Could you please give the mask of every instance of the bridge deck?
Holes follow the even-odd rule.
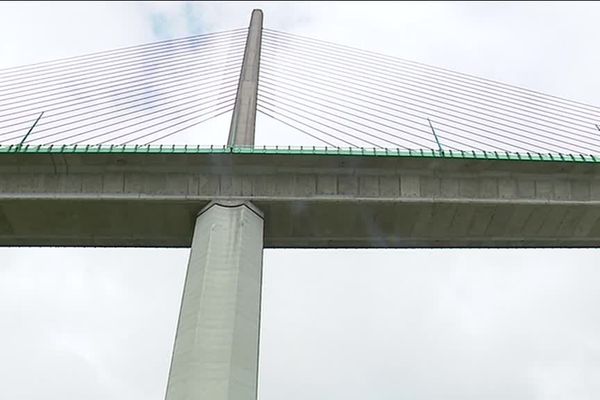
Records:
[[[313,154],[239,154],[224,151],[209,154],[167,153],[146,154],[137,152],[125,153],[29,152],[0,154],[0,246],[149,246],[184,247],[190,245],[194,215],[211,200],[247,199],[253,201],[265,214],[265,247],[597,247],[600,242],[600,165],[594,162],[491,160],[456,158],[336,156]]]

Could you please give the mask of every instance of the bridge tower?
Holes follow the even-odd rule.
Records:
[[[259,335],[263,242],[263,213],[250,202],[236,202],[215,200],[210,203],[197,215],[187,270],[166,395],[166,400],[255,400],[257,395]],[[262,10],[253,10],[251,18],[228,139],[228,146],[254,146],[258,82],[263,16]]]

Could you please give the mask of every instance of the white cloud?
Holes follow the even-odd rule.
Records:
[[[0,34],[3,39],[0,43],[0,68],[81,55],[97,51],[110,50],[119,47],[154,41],[150,22],[135,3],[127,2],[110,3],[106,2],[7,2],[0,5]]]

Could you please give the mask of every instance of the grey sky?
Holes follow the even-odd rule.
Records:
[[[260,384],[260,400],[290,399],[595,399],[600,397],[600,254],[594,250],[494,250],[312,251],[284,250],[265,252]],[[600,39],[597,27],[599,3],[175,3],[0,3],[0,68],[192,34],[247,26],[251,8],[264,8],[265,26],[394,55],[594,104],[600,104],[600,53],[595,50]],[[0,249],[0,398],[25,400],[50,399],[156,400],[163,399],[188,251],[156,249]]]

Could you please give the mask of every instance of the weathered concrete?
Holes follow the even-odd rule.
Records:
[[[262,32],[263,18],[263,14],[261,10],[255,9],[252,13],[240,76],[230,128],[228,140],[228,146],[250,146],[254,145],[255,135],[255,127],[257,107],[257,100]]]
[[[265,247],[600,247],[600,165],[570,163],[343,156],[227,154],[210,155],[80,154],[51,155],[45,154],[5,154],[0,157],[0,245],[135,246],[190,246],[195,215],[211,200],[252,201],[265,215]]]
[[[193,237],[182,302],[167,389],[166,400],[255,400],[257,395],[259,336],[263,241],[263,215],[249,203],[210,203],[197,217]]]

